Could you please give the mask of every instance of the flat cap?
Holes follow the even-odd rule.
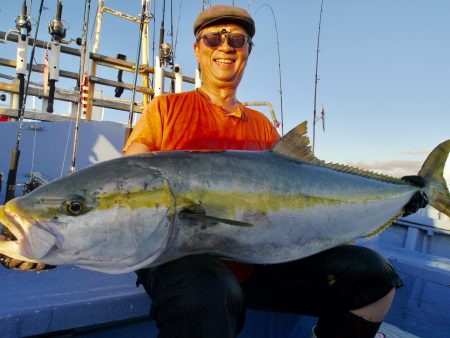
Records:
[[[195,36],[202,29],[213,25],[227,23],[234,23],[239,25],[244,28],[250,37],[253,37],[255,33],[255,25],[254,21],[250,15],[245,9],[238,7],[226,5],[216,5],[208,8],[202,11],[198,16],[194,24],[193,29]]]

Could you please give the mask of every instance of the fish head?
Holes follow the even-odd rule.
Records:
[[[18,259],[54,265],[71,264],[90,269],[112,273],[129,272],[148,265],[159,256],[164,249],[169,236],[175,207],[169,183],[157,170],[128,166],[126,160],[116,163],[108,163],[91,167],[46,184],[26,195],[13,199],[0,208],[0,222],[14,235],[14,240],[0,240],[0,253]]]

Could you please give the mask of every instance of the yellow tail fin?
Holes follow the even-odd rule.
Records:
[[[429,155],[422,166],[421,170],[419,171],[419,175],[425,180],[429,202],[432,206],[441,212],[450,217],[450,196],[446,181],[443,176],[445,164],[449,155],[450,147],[450,139],[443,142],[436,147]]]

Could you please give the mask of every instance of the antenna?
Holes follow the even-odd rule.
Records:
[[[317,96],[318,74],[319,53],[320,51],[320,40],[321,24],[323,8],[323,0],[321,2],[321,4],[319,22],[318,30],[317,43],[316,57],[315,78],[314,100],[313,125],[313,136],[312,151],[314,154],[315,146],[315,136],[317,117],[317,110],[316,112],[317,106],[317,100]],[[322,107],[322,111],[324,115],[324,111]],[[324,116],[323,114],[321,118]]]

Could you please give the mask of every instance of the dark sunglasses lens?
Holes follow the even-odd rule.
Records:
[[[222,34],[212,33],[210,34],[206,34],[203,36],[205,44],[209,47],[211,48],[215,48],[221,45],[222,43]]]
[[[241,48],[245,45],[246,41],[246,36],[242,34],[230,34],[229,36],[228,34],[227,43],[233,48]]]

